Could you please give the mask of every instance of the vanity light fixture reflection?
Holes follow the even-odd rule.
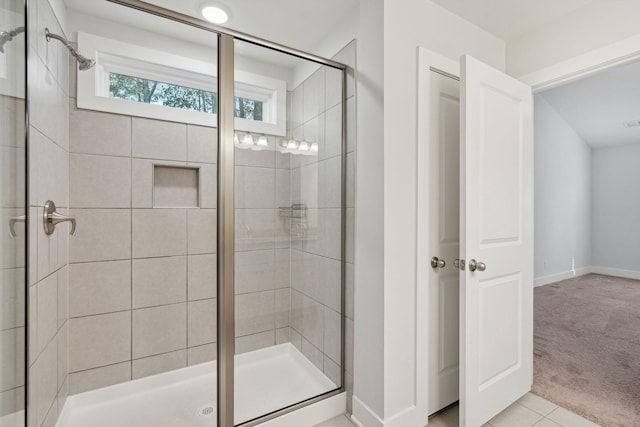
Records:
[[[269,143],[267,137],[264,135],[253,135],[249,133],[242,133],[234,132],[234,146],[241,149],[251,149],[255,151],[261,151],[269,148]]]
[[[295,155],[306,155],[317,156],[318,150],[318,145],[316,142],[298,141],[292,138],[290,139],[282,139],[279,144],[279,151],[282,153],[289,153]]]
[[[266,136],[264,135],[260,135],[256,143],[256,146],[264,148],[267,148],[268,146],[268,141]]]

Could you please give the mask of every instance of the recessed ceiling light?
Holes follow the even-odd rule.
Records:
[[[229,17],[228,13],[221,5],[213,4],[206,4],[202,6],[201,11],[202,16],[207,20],[215,24],[222,24],[228,21]]]

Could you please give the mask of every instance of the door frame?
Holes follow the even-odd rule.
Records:
[[[416,406],[424,408],[424,413],[428,413],[428,359],[429,355],[428,336],[428,296],[426,280],[428,276],[428,248],[427,241],[429,237],[428,226],[418,219],[428,214],[429,198],[424,193],[428,187],[429,173],[426,168],[429,154],[425,148],[429,141],[429,99],[431,88],[429,82],[429,73],[432,69],[459,79],[460,75],[459,62],[434,51],[418,46],[418,101],[417,110],[418,125],[417,134],[416,219],[417,235],[416,254],[416,306],[418,315],[416,319],[416,375]],[[629,63],[640,61],[640,35],[636,35],[590,51],[523,75],[515,77],[532,87],[533,94],[581,79]]]
[[[626,64],[640,60],[640,34],[590,51],[523,75],[515,77],[530,86],[531,86],[534,94],[568,83]]]

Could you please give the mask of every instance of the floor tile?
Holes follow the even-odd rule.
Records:
[[[317,425],[316,427],[354,427],[355,425],[348,419],[346,415],[341,415],[339,416],[331,419],[327,421]]]
[[[543,416],[517,403],[514,403],[502,412],[489,421],[489,424],[495,427],[530,427],[543,418]]]
[[[534,411],[544,416],[548,415],[551,412],[559,406],[542,398],[532,393],[528,393],[518,400],[518,403],[525,407]]]
[[[458,427],[459,421],[459,408],[457,404],[445,411],[434,416],[429,419],[429,427]]]
[[[598,427],[598,425],[533,394],[529,393],[513,404],[481,427]],[[429,418],[428,427],[458,427],[459,421],[458,404],[442,412]],[[341,415],[318,425],[315,427],[355,427],[346,415]],[[548,418],[543,417],[542,413],[548,413]]]
[[[567,410],[563,408],[559,407],[550,413],[547,418],[558,423],[564,427],[597,427],[598,425]]]
[[[547,418],[544,418],[534,425],[534,427],[562,427],[561,425]]]

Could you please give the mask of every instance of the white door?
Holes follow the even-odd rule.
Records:
[[[461,78],[460,251],[466,265],[460,276],[460,426],[479,427],[530,390],[532,384],[533,318],[533,103],[530,87],[468,56],[461,59]]]
[[[457,401],[459,397],[459,275],[453,261],[459,257],[459,199],[460,129],[460,84],[458,80],[431,70],[429,74],[430,83],[429,102],[429,161],[427,168],[429,175],[427,194],[429,201],[428,225],[429,229],[428,256],[445,262],[444,267],[431,266],[428,271],[429,331],[429,393],[429,415]]]

